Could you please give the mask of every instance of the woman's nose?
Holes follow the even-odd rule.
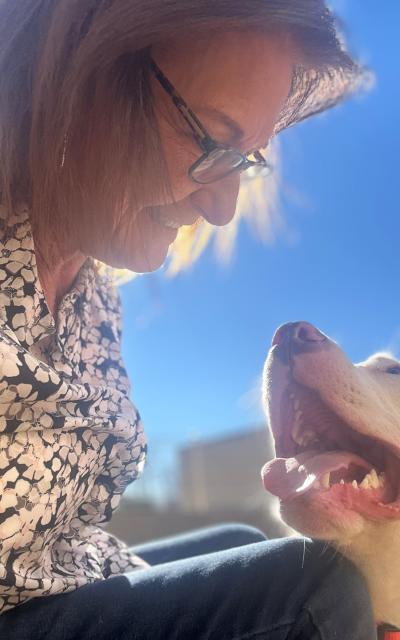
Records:
[[[211,224],[217,226],[222,226],[228,224],[234,216],[240,187],[240,174],[234,174],[217,182],[206,185],[191,195],[192,203],[202,211],[202,216]]]

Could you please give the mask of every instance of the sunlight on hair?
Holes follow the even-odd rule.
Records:
[[[256,238],[265,243],[271,243],[275,237],[276,230],[279,225],[279,195],[280,187],[279,144],[275,141],[268,150],[268,158],[274,167],[274,171],[269,177],[251,176],[251,169],[242,176],[240,190],[235,217],[228,225],[221,227],[216,227],[204,221],[192,226],[186,226],[181,228],[176,239],[171,248],[165,267],[165,273],[167,277],[173,277],[192,266],[202,254],[211,241],[213,241],[216,258],[221,263],[228,264],[234,252],[240,223],[244,221],[248,223]],[[135,278],[138,274],[122,269],[114,269],[113,273],[117,287]],[[104,271],[108,267],[100,264],[100,270]]]
[[[242,220],[248,222],[257,238],[264,242],[269,242],[273,239],[278,215],[279,187],[280,180],[279,161],[279,149],[276,141],[268,152],[268,158],[276,169],[269,177],[252,176],[250,170],[242,176],[241,185],[235,217],[229,224],[223,227],[216,227],[204,222],[197,227],[182,228],[171,250],[167,268],[167,275],[171,277],[191,266],[200,256],[210,241],[213,239],[216,258],[221,262],[227,264],[233,255],[238,233],[239,226]]]
[[[281,177],[280,154],[280,149],[278,141],[276,139],[270,146],[266,155],[273,168],[272,174],[267,177],[258,176],[252,177],[250,173],[243,176],[237,207],[237,223],[242,219],[248,223],[254,234],[257,239],[267,244],[271,242],[275,239],[277,227],[279,226],[280,210]]]

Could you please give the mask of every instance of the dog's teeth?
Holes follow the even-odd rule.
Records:
[[[380,477],[384,474],[382,474],[378,477],[376,470],[372,468],[369,474],[366,475],[360,485],[363,489],[376,489],[383,486],[384,482],[384,478]]]
[[[380,484],[380,482],[376,471],[375,468],[373,468],[370,473],[371,480],[370,481],[372,488],[379,488]]]
[[[330,472],[328,472],[323,475],[320,480],[323,488],[328,489],[330,488]]]
[[[296,443],[301,445],[302,435],[302,429],[301,424],[299,424],[296,420],[292,429],[292,438]]]
[[[345,484],[343,477],[340,481],[340,484],[343,485]]]
[[[297,409],[298,410],[294,410],[294,421],[297,425],[300,421],[301,423],[302,414],[301,410]]]
[[[380,487],[384,487],[385,481],[385,474],[383,471],[378,477],[379,481],[379,485]]]
[[[311,430],[304,430],[302,434],[302,445],[304,446],[308,446],[311,442],[315,440],[317,436],[315,432]]]
[[[358,484],[356,480],[353,480],[352,483],[353,488],[358,489],[358,487],[359,489]]]
[[[301,424],[295,424],[292,430],[292,439],[298,444],[303,447],[308,446],[312,441],[316,440],[316,436],[315,432],[308,430],[303,431]]]
[[[367,474],[364,478],[360,484],[360,487],[364,489],[368,489],[371,488],[371,479],[370,474]]]

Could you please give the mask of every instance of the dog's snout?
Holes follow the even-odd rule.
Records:
[[[286,323],[278,328],[274,334],[271,342],[271,346],[276,346],[281,345],[286,342],[287,342],[290,337],[291,328],[294,323]]]
[[[326,337],[315,327],[311,324],[306,322],[299,322],[294,324],[293,335],[292,339],[293,339],[299,342],[312,342],[314,343],[326,341]]]
[[[273,337],[272,342],[272,346],[278,345],[282,347],[285,345],[287,346],[292,345],[296,353],[318,347],[319,343],[323,343],[327,340],[326,336],[310,323],[302,321],[287,323],[278,328]]]

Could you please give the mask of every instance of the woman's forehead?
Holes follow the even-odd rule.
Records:
[[[200,42],[183,39],[160,52],[154,50],[154,57],[175,87],[195,113],[219,124],[238,140],[242,136],[246,145],[263,146],[271,134],[276,120],[290,90],[295,55],[294,50],[283,36],[254,33],[251,38],[248,33],[238,32],[229,32],[219,37],[213,36]]]
[[[176,84],[178,90],[185,88],[189,95],[221,87],[240,92],[242,85],[265,84],[276,79],[277,72],[284,72],[286,67],[293,65],[296,56],[295,48],[287,36],[278,34],[268,34],[255,31],[230,31],[197,38],[196,34],[175,40],[160,47],[154,47],[153,56],[172,82]]]

